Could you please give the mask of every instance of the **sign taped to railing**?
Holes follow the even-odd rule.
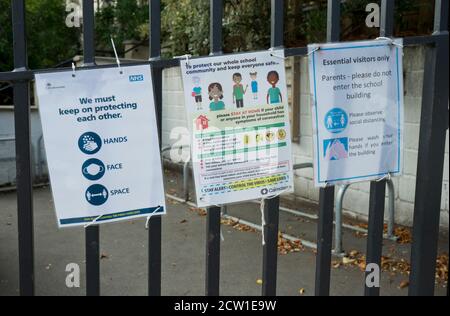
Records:
[[[342,183],[349,183],[379,179],[388,176],[399,176],[402,172],[403,138],[403,69],[402,60],[403,52],[401,39],[381,39],[373,41],[312,45],[308,46],[309,56],[311,91],[313,98],[312,112],[314,147],[315,184],[319,187]]]
[[[150,66],[134,66],[132,67],[97,69],[72,72],[40,73],[36,75],[36,84],[46,152],[53,195],[59,227],[85,225],[91,223],[103,223],[164,214],[166,210],[156,117],[155,113]]]
[[[288,113],[288,101],[285,72],[284,54],[282,50],[243,54],[217,56],[181,61],[187,115],[192,137],[192,156],[198,206],[203,207],[224,204],[274,196],[293,189],[293,171],[291,149],[291,135]]]

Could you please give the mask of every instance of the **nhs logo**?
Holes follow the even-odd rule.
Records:
[[[144,76],[142,75],[130,75],[129,77],[129,81],[132,82],[139,82],[144,81]]]

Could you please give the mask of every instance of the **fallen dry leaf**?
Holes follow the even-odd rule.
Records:
[[[394,234],[397,238],[397,243],[402,244],[407,244],[411,243],[412,239],[411,229],[404,227],[396,227],[394,230]]]
[[[384,272],[390,272],[392,276],[394,274],[409,275],[411,267],[410,263],[403,259],[395,259],[384,255],[381,259],[381,270]],[[358,267],[361,271],[365,271],[366,265],[366,260],[365,255],[360,254],[355,251],[354,252],[350,252],[349,256],[342,258],[342,264],[338,264],[335,262],[333,262],[333,267],[338,268],[343,265],[344,266],[353,266]],[[436,280],[441,283],[448,282],[448,254],[442,254],[437,257],[436,264]]]
[[[195,212],[200,216],[205,216],[207,215],[207,211],[205,209],[201,208],[190,207],[189,210],[193,212]]]
[[[352,264],[356,262],[356,259],[353,259],[348,257],[344,257],[342,258],[342,262],[345,266],[346,265]]]
[[[448,262],[449,258],[447,254],[442,254],[438,256],[436,262],[436,278],[439,280],[444,281],[448,281]]]
[[[282,233],[280,232],[279,231],[278,238],[278,248],[280,255],[284,255],[295,252],[299,252],[303,250],[304,250],[304,248],[300,241],[294,241],[288,240],[282,237]]]
[[[244,224],[240,224],[240,223],[231,219],[221,219],[221,224],[228,226],[230,226],[235,229],[240,231],[249,232],[256,232],[256,229]]]
[[[405,280],[406,281],[402,281],[399,286],[399,289],[403,289],[409,286],[409,281]]]
[[[107,254],[103,252],[104,253],[101,253],[100,257],[101,261],[103,259],[109,259],[109,255],[107,255]]]
[[[341,265],[342,264],[338,261],[333,261],[332,263],[332,267],[335,269],[339,268]]]

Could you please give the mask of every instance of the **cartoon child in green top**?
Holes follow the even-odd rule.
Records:
[[[282,99],[282,95],[280,89],[276,86],[279,81],[279,76],[278,72],[274,71],[270,71],[267,77],[267,81],[273,86],[268,90],[267,97],[267,103],[270,104],[275,104],[283,102]]]
[[[235,83],[233,87],[233,103],[235,103],[237,108],[243,108],[244,106],[244,96],[246,93],[248,86],[248,84],[245,89],[241,83],[242,81],[242,76],[240,73],[236,73],[234,74],[233,75],[233,82]]]
[[[220,83],[211,83],[208,88],[209,99],[213,101],[214,102],[211,102],[209,107],[211,111],[218,111],[223,110],[225,109],[225,105],[223,101],[222,102],[223,96],[223,91],[222,87]]]

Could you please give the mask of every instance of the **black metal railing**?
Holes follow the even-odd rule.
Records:
[[[427,36],[408,37],[404,39],[404,45],[424,45],[426,49],[426,60],[420,132],[411,262],[410,295],[434,295],[434,290],[445,145],[448,126],[448,85],[449,81],[448,0],[435,0],[434,32]],[[13,82],[16,141],[17,183],[20,295],[34,295],[34,253],[32,187],[30,141],[30,114],[28,84],[37,70],[28,70],[25,18],[25,0],[12,0],[14,51],[14,72],[0,72],[0,81]],[[317,241],[316,284],[316,295],[329,295],[330,289],[334,194],[334,186],[320,189],[319,213]],[[159,132],[161,137],[162,111],[162,71],[166,68],[178,66],[180,61],[173,59],[161,59],[161,0],[150,0],[150,61],[138,63],[152,65],[156,112]],[[264,210],[265,222],[264,231],[266,240],[263,251],[263,278],[262,295],[276,296],[279,197],[266,201]],[[220,294],[220,207],[210,207],[207,214],[205,294],[211,296]],[[367,242],[367,263],[381,263],[381,257],[386,181],[371,182],[369,210],[369,230]],[[161,295],[161,216],[153,216],[149,222],[148,245],[148,294],[152,296]],[[100,295],[100,229],[94,225],[86,228],[86,295]],[[83,0],[83,23],[84,63],[86,68],[102,68],[107,66],[95,66],[94,1]],[[211,0],[211,32],[210,48],[211,54],[222,54],[222,42],[223,0]],[[284,26],[284,0],[271,0],[271,47],[283,47]],[[328,0],[327,42],[338,42],[340,33],[340,0]],[[382,0],[380,36],[392,37],[393,33],[395,0]],[[306,47],[284,49],[286,56],[305,56],[308,52]],[[365,295],[379,295],[380,288],[365,288]]]

